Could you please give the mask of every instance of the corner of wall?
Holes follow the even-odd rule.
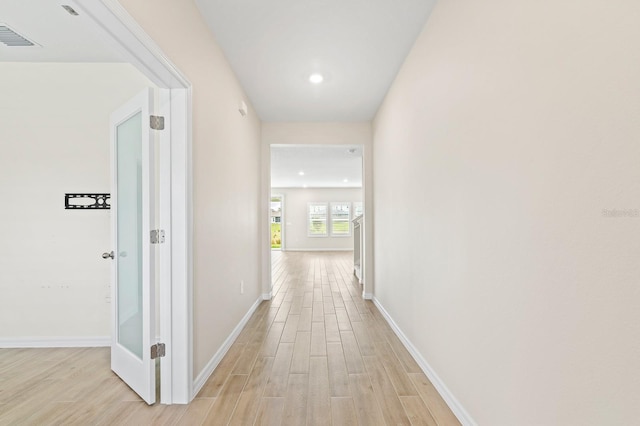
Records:
[[[255,311],[261,303],[265,299],[262,297],[257,299],[245,315],[233,330],[217,351],[207,363],[200,373],[196,377],[193,382],[192,396],[196,396],[200,391],[228,351],[243,329]]]
[[[463,425],[473,426],[478,425],[453,394],[431,366],[399,327],[377,298],[373,297],[373,302],[397,336],[442,397],[448,406],[461,423]]]

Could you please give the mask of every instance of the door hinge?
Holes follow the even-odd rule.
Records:
[[[151,346],[151,359],[153,359],[160,358],[165,356],[165,344],[163,343],[158,343]]]
[[[164,117],[162,116],[150,115],[150,128],[154,130],[164,130],[165,127],[164,122]]]
[[[151,244],[160,244],[165,242],[165,231],[160,229],[161,230],[151,230],[150,233],[150,240]]]

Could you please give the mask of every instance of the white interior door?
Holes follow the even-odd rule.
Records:
[[[153,143],[150,128],[150,111],[153,104],[153,92],[149,88],[112,113],[110,122],[111,130],[111,151],[112,173],[111,198],[112,244],[113,251],[109,254],[113,258],[112,281],[112,324],[111,369],[150,405],[156,401],[156,383],[155,360],[151,359],[151,344],[155,336],[154,263],[150,234],[153,225],[154,201]]]

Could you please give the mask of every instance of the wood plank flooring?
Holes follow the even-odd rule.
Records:
[[[0,349],[0,425],[293,425],[459,425],[458,421],[372,303],[361,299],[361,287],[354,279],[350,252],[283,252],[273,251],[274,294],[272,300],[261,304],[227,354],[191,404],[147,406],[109,369],[109,348]]]

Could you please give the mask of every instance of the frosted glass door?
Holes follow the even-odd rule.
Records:
[[[156,398],[155,360],[151,359],[151,345],[155,336],[154,287],[154,260],[150,238],[154,212],[153,147],[149,125],[150,109],[152,102],[152,90],[146,90],[111,114],[111,153],[112,169],[111,204],[113,259],[113,268],[111,369],[149,404],[154,403]]]
[[[142,253],[142,173],[141,112],[140,111],[117,126],[117,217],[117,228],[118,250],[116,259],[118,275],[117,280],[118,290],[117,294],[118,302],[117,322],[118,326],[118,343],[142,360],[142,357]]]

